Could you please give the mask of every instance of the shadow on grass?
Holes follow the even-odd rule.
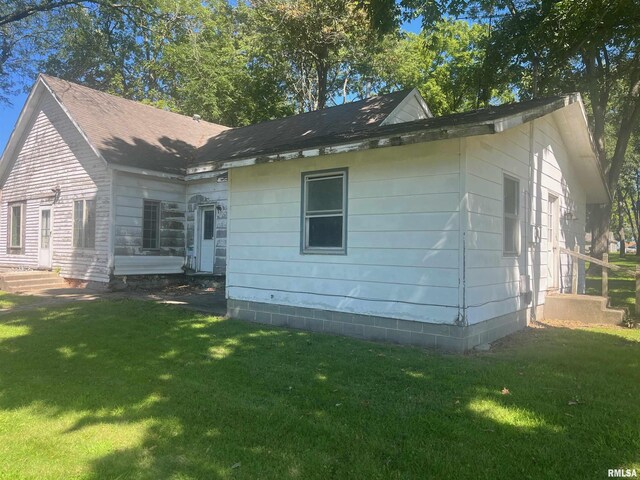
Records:
[[[553,329],[528,334],[527,340],[497,353],[465,357],[435,354],[419,350],[213,319],[177,308],[133,301],[83,303],[46,311],[24,312],[0,319],[0,412],[9,423],[16,411],[31,410],[31,419],[69,417],[66,427],[45,437],[53,447],[66,436],[95,429],[95,441],[107,434],[117,436],[110,451],[78,461],[74,449],[90,450],[92,440],[55,454],[89,478],[467,478],[523,477],[545,478],[606,476],[606,469],[640,464],[640,442],[637,429],[640,424],[640,344],[637,337],[625,338],[602,332]],[[127,424],[139,429],[132,445],[118,447],[117,434]],[[28,458],[8,470],[14,476],[31,476],[19,469],[39,459]],[[38,450],[41,462],[53,462]],[[509,396],[501,393],[503,386],[510,390]]]

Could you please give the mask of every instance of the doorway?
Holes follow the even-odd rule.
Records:
[[[39,233],[38,264],[39,268],[51,269],[52,265],[52,243],[51,241],[52,237],[51,233],[52,221],[52,212],[51,207],[40,207]]]

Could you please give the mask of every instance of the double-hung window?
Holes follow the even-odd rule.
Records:
[[[327,172],[316,172],[304,173],[302,177],[302,253],[346,254],[347,169]]]
[[[8,230],[9,248],[12,252],[17,253],[16,250],[23,250],[23,238],[25,214],[25,205],[22,201],[21,203],[14,203],[9,205],[9,215]]]
[[[73,244],[74,248],[85,248],[90,249],[95,247],[96,215],[96,201],[93,199],[74,200],[73,221]]]
[[[159,249],[160,225],[160,202],[156,201],[149,201],[145,200],[143,206],[143,249]]]
[[[504,176],[503,181],[503,245],[503,251],[505,255],[518,255],[520,246],[519,244],[520,234],[519,209],[519,181],[511,177]]]

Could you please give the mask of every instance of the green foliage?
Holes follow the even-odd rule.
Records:
[[[350,82],[364,72],[358,67],[365,63],[366,58],[379,49],[378,36],[365,12],[357,1],[345,0],[303,0],[292,2],[285,0],[254,0],[250,16],[262,48],[259,60],[269,59],[279,66],[291,100],[299,112],[322,108],[339,94],[346,98],[351,89]]]
[[[378,74],[385,90],[396,88],[404,89],[417,87],[434,114],[438,115],[475,109],[486,106],[487,102],[480,98],[482,82],[484,56],[484,47],[489,37],[488,25],[472,24],[462,21],[442,20],[431,29],[420,34],[406,34],[401,39],[387,38],[385,47],[377,64],[379,68]],[[489,101],[501,103],[515,99],[508,82],[496,82],[491,90]]]

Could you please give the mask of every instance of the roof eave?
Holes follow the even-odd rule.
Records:
[[[8,140],[4,150],[0,158],[0,185],[4,184],[9,158],[13,157],[16,150],[20,144],[26,131],[26,123],[31,116],[34,110],[40,95],[42,95],[44,87],[40,87],[42,80],[39,76],[31,90],[24,104]]]
[[[360,140],[300,149],[278,152],[271,154],[228,159],[223,161],[210,162],[193,167],[187,168],[187,181],[195,176],[201,178],[205,174],[229,169],[276,162],[358,151],[428,142],[462,137],[495,133],[493,124],[484,123],[470,125],[456,126],[446,129],[439,128],[435,129],[424,129],[398,134],[373,136]]]
[[[367,138],[355,141],[345,141],[305,148],[275,152],[268,154],[230,158],[219,161],[211,161],[187,169],[187,180],[193,175],[202,175],[210,172],[267,163],[356,151],[449,139],[463,137],[499,133],[551,113],[573,103],[580,101],[579,94],[569,94],[549,103],[516,114],[506,115],[493,119],[459,125],[452,125],[446,128],[439,127],[433,128],[419,126],[413,131],[408,131],[401,134],[393,133],[382,135],[373,135]]]
[[[576,175],[581,178],[581,183],[586,186],[587,204],[600,204],[612,202],[612,193],[609,189],[605,174],[602,168],[588,122],[587,114],[583,103],[580,94],[574,94],[575,101],[568,105],[569,108],[560,110],[554,114],[554,118],[567,147],[570,153],[570,158],[575,168]]]

